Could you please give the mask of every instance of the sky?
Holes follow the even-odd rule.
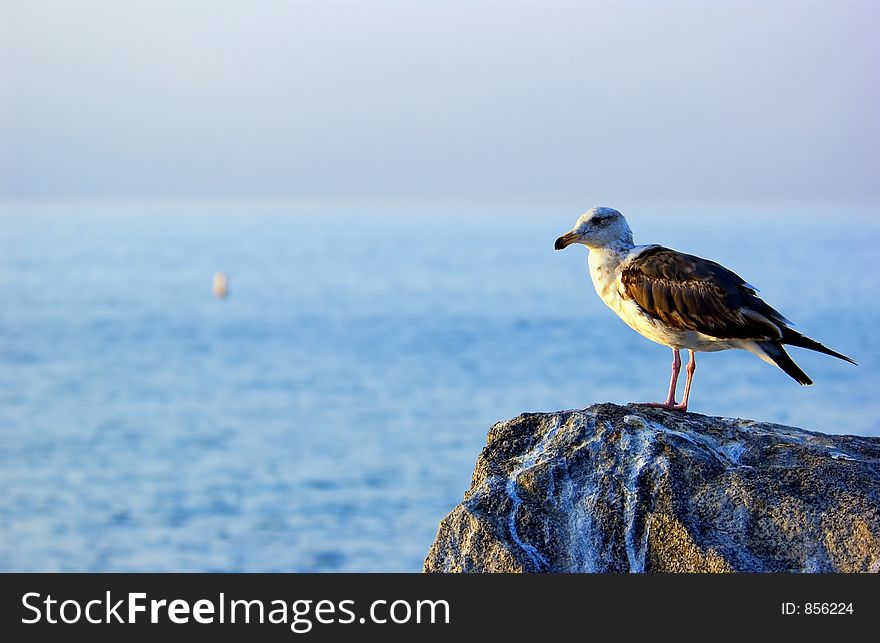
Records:
[[[587,199],[591,204],[629,199],[690,200],[880,201],[880,87],[880,2],[695,1],[643,2],[318,0],[314,1],[224,0],[0,0],[0,200],[338,199],[509,200]]]

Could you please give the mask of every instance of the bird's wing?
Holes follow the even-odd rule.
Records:
[[[624,297],[634,300],[648,315],[680,330],[691,330],[721,339],[781,339],[787,321],[783,316],[757,297],[756,290],[736,274],[718,263],[658,246],[651,246],[631,256],[624,262],[620,278],[621,292]]]

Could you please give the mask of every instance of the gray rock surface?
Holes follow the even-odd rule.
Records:
[[[424,565],[427,572],[823,572],[880,571],[880,438],[822,434],[780,425],[601,403],[582,410],[525,415],[492,426],[463,502],[443,519]]]

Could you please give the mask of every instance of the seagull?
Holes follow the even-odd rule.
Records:
[[[622,213],[610,207],[595,207],[583,214],[572,230],[556,239],[555,250],[561,250],[572,244],[583,244],[589,249],[589,272],[597,294],[626,324],[646,338],[672,349],[673,356],[671,380],[666,401],[646,406],[686,412],[695,368],[695,353],[737,349],[747,350],[768,363],[778,367],[802,385],[811,385],[812,381],[787,354],[784,345],[796,346],[819,352],[856,364],[853,360],[791,329],[791,322],[757,296],[757,289],[730,270],[715,262],[657,245],[634,245],[632,232]],[[680,352],[683,348],[688,350],[687,376],[681,403],[675,401],[678,378],[682,364]]]

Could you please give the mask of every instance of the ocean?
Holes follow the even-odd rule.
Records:
[[[578,408],[597,402],[661,401],[668,381],[671,352],[636,335],[599,301],[589,281],[584,247],[554,253],[553,241],[572,226],[579,212],[555,207],[291,205],[5,206],[0,214],[0,513],[0,571],[419,571],[440,519],[460,501],[490,425],[523,412]],[[848,212],[719,209],[679,216],[675,211],[645,208],[645,215],[627,211],[637,242],[656,242],[719,261],[740,273],[804,333],[856,359],[859,367],[793,347],[791,354],[817,384],[808,389],[743,351],[700,355],[691,401],[692,411],[784,423],[822,432],[880,435],[880,353],[876,336],[879,310],[874,211],[852,218]],[[218,270],[229,274],[229,297],[214,298],[211,281]]]

